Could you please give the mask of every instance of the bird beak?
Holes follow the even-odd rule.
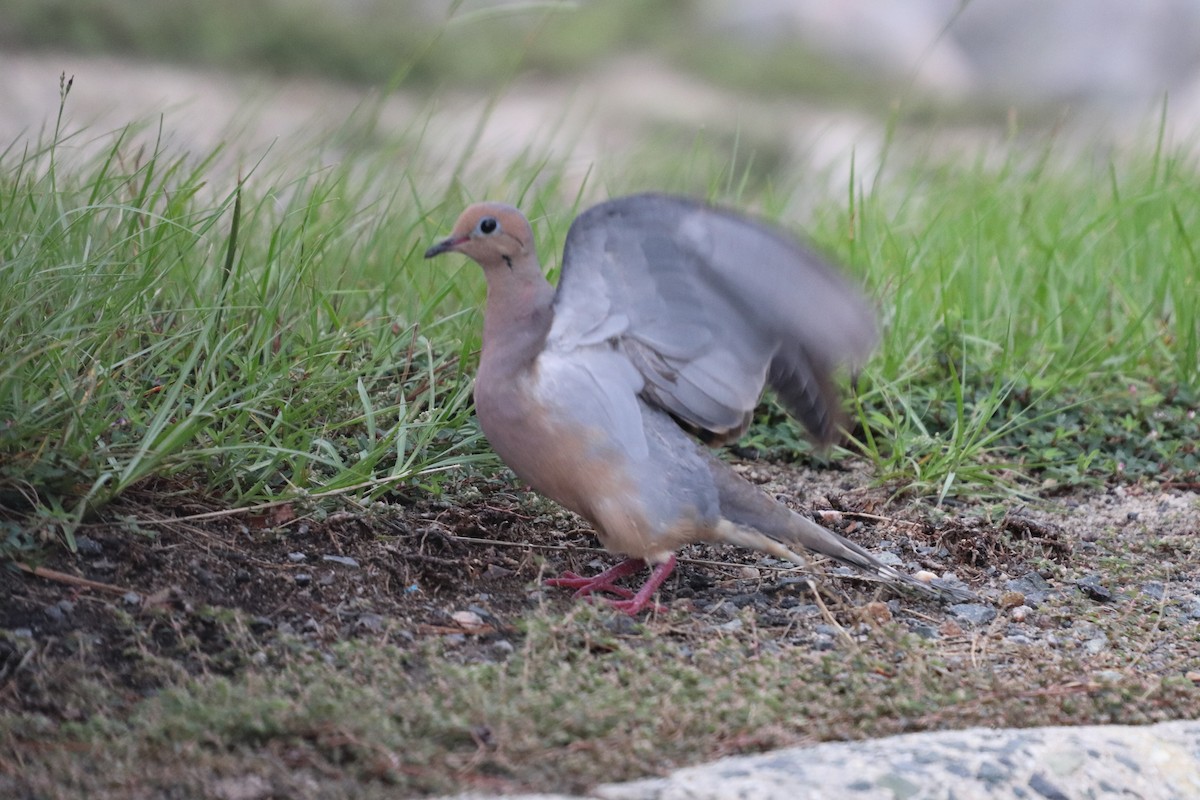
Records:
[[[426,259],[432,258],[443,253],[455,250],[458,246],[465,242],[470,237],[464,236],[459,237],[449,237],[435,243],[427,249],[424,255]]]

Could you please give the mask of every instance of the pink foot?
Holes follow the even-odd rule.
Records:
[[[612,582],[641,570],[646,564],[642,559],[629,559],[589,579],[569,571],[564,573],[559,577],[546,580],[546,585],[550,586],[577,589],[573,597],[581,598],[597,592],[610,592],[624,598],[631,598],[635,595],[629,590],[616,585]]]
[[[613,581],[638,571],[646,565],[642,559],[629,559],[591,578],[586,578],[572,572],[566,572],[558,578],[550,579],[545,582],[548,586],[556,586],[576,589],[574,597],[584,597],[600,591],[610,592],[625,599],[610,601],[613,607],[630,615],[635,615],[649,606],[656,611],[664,609],[650,600],[654,594],[676,566],[677,558],[673,555],[666,561],[654,566],[651,576],[636,594],[622,587],[614,585]]]

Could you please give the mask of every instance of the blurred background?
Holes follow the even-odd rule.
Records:
[[[838,187],[851,165],[868,172],[893,148],[972,153],[990,141],[1046,130],[1088,146],[1154,143],[1162,118],[1166,134],[1186,141],[1200,120],[1200,0],[719,0],[524,2],[517,0],[87,0],[0,0],[0,140],[5,144],[55,125],[61,73],[75,77],[65,116],[70,125],[101,131],[143,120],[168,144],[204,154],[223,144],[238,164],[293,151],[280,141],[320,143],[326,160],[337,160],[345,149],[416,136],[432,161],[459,175],[468,161],[551,157],[562,160],[568,179],[582,180],[613,151],[635,158],[640,148],[695,147],[698,139],[740,163],[751,179],[821,175]]]

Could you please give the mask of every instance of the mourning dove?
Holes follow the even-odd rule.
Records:
[[[591,578],[568,572],[548,584],[576,589],[576,597],[604,591],[620,596],[612,605],[633,615],[645,608],[676,564],[675,550],[693,541],[743,545],[794,563],[806,564],[791,545],[824,555],[894,583],[936,590],[886,565],[858,545],[793,512],[738,475],[704,446],[735,440],[745,432],[766,383],[821,444],[836,437],[840,403],[831,375],[839,365],[860,365],[876,342],[873,315],[864,299],[826,263],[780,231],[738,215],[678,197],[648,194],[615,199],[592,207],[577,218],[568,231],[557,290],[546,280],[537,258],[531,225],[517,208],[493,201],[471,205],[459,217],[450,236],[428,248],[425,258],[456,251],[482,266],[487,284],[482,353],[475,386],[475,409],[481,428],[498,455],[525,483],[590,521],[605,548],[628,560]],[[650,564],[651,576],[635,594],[613,582]]]

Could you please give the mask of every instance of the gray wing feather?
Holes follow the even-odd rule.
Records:
[[[690,200],[662,195],[636,195],[599,204],[579,216],[568,233],[549,341],[559,349],[604,345],[622,352],[643,377],[642,396],[708,440],[732,438],[743,433],[765,384],[769,383],[785,406],[823,442],[836,435],[837,393],[830,374],[841,364],[861,365],[876,338],[873,313],[861,294],[818,256],[776,229]]]

